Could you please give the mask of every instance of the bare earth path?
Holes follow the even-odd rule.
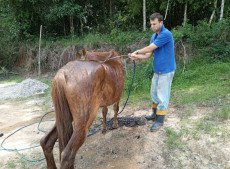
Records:
[[[199,130],[195,130],[200,119],[204,118],[206,114],[213,113],[213,108],[195,108],[194,112],[186,117],[184,114],[187,111],[183,108],[174,108],[171,104],[166,119],[164,126],[160,131],[153,133],[149,131],[153,121],[144,121],[147,124],[133,127],[123,126],[114,130],[110,130],[104,135],[100,132],[88,138],[77,154],[75,164],[75,168],[90,169],[108,169],[112,168],[119,169],[153,169],[168,168],[166,169],[179,168],[224,169],[230,168],[230,141],[229,132],[230,130],[229,119],[219,124],[215,122],[214,133],[210,132],[203,132],[203,129]],[[21,127],[40,120],[44,112],[39,104],[44,104],[45,100],[33,98],[22,101],[18,100],[0,101],[0,133],[4,133],[4,137],[0,137],[0,144],[10,134]],[[37,130],[37,123],[20,131],[8,139],[7,139],[3,146],[7,148],[18,149],[39,145],[39,140],[45,134]],[[15,168],[20,169],[29,168],[46,168],[46,164],[45,160],[38,162],[27,162],[14,152],[9,152],[4,150],[0,150],[0,168]],[[142,117],[144,120],[144,116],[151,113],[151,109],[140,107],[132,107],[128,105],[124,112],[119,117]],[[43,158],[43,154],[40,147],[22,151],[23,155],[30,159],[36,159]],[[41,129],[45,130],[49,130],[55,122],[48,121],[41,124]],[[57,143],[55,144],[54,153],[58,168],[59,166],[59,155]],[[50,113],[45,119],[54,119],[54,113]],[[112,117],[113,112],[109,109],[108,119]],[[100,110],[97,120],[100,121],[102,116]]]

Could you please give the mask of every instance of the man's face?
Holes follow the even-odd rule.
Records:
[[[163,21],[160,21],[160,23],[156,17],[154,20],[150,20],[151,28],[153,31],[154,32],[159,33],[162,25],[163,23]]]

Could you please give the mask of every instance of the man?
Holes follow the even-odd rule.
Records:
[[[170,97],[171,86],[176,66],[174,50],[174,42],[172,34],[169,30],[164,27],[163,20],[163,16],[158,13],[153,13],[150,17],[151,29],[155,32],[152,36],[150,41],[150,45],[134,52],[129,54],[130,58],[134,60],[137,59],[145,59],[151,57],[154,52],[154,59],[153,63],[154,71],[154,75],[152,79],[151,90],[151,95],[153,103],[152,107],[153,111],[152,115],[146,117],[147,120],[155,120],[155,122],[150,129],[151,131],[155,131],[159,130],[161,126],[163,126],[164,121],[166,112],[168,108],[168,105]]]

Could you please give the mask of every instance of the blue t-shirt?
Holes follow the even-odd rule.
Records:
[[[154,50],[154,59],[153,64],[155,74],[156,73],[168,73],[174,71],[176,68],[175,56],[174,51],[174,42],[173,37],[171,32],[162,25],[159,35],[156,33],[153,34],[151,38],[150,43],[154,43],[158,48]]]

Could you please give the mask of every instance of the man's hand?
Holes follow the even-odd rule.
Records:
[[[139,58],[135,52],[136,52],[136,51],[132,53],[129,53],[128,56],[133,60],[139,59]]]

